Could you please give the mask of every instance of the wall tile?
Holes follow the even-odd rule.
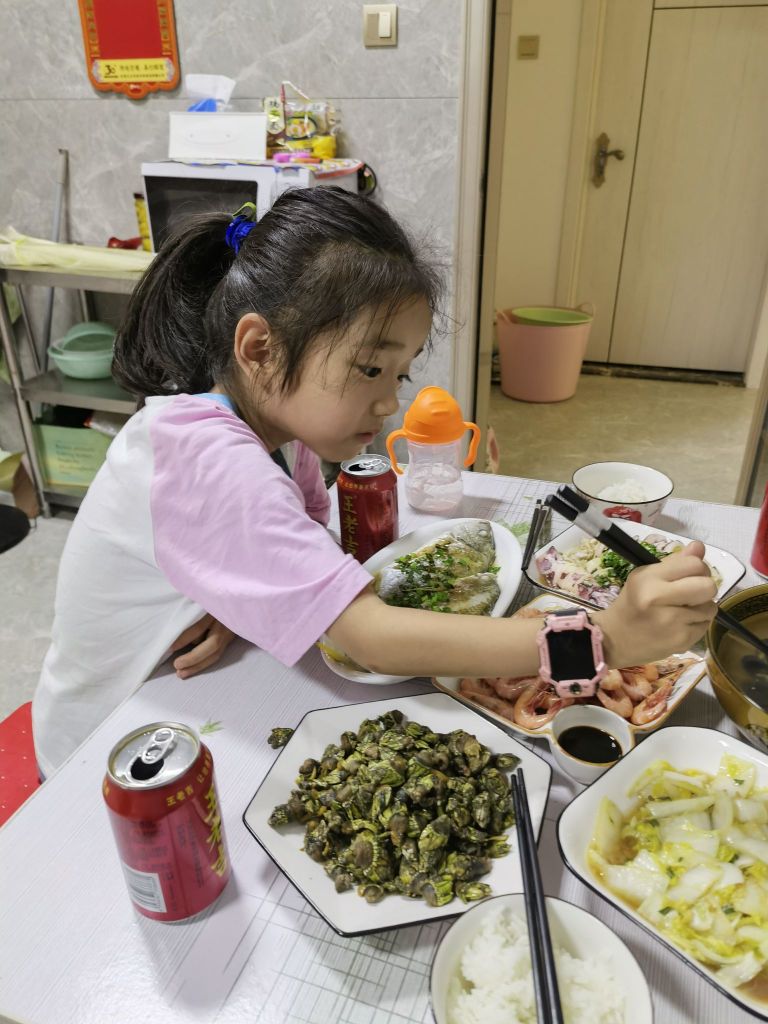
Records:
[[[377,173],[380,199],[420,242],[425,240],[449,274],[457,171],[457,126],[462,0],[412,0],[399,4],[399,46],[393,49],[365,50],[361,39],[362,5],[345,0],[264,0],[235,0],[213,5],[206,0],[175,0],[182,71],[227,73],[239,81],[232,100],[235,109],[253,109],[287,77],[311,95],[332,97],[341,111],[343,152],[367,161]],[[66,212],[69,239],[103,245],[109,236],[132,237],[137,231],[132,194],[141,189],[140,162],[163,158],[167,150],[167,113],[188,106],[180,91],[135,102],[113,94],[99,95],[87,79],[78,10],[74,0],[29,0],[3,4],[3,30],[0,34],[0,96],[4,112],[0,128],[0,226],[10,224],[25,233],[50,238],[59,147],[70,150],[70,178]],[[426,382],[450,386],[453,348],[450,335],[439,341],[428,363],[403,392],[405,402]],[[61,293],[56,299],[53,336],[60,334],[77,314],[74,296]],[[33,289],[28,296],[34,324],[42,324],[46,297],[44,289]],[[11,409],[4,390],[0,441],[7,432]]]
[[[178,43],[182,72],[226,74],[238,80],[236,97],[260,98],[273,93],[283,78],[292,81],[310,95],[332,94],[351,97],[424,96],[457,96],[461,22],[461,0],[414,0],[399,4],[399,42],[396,48],[366,49],[362,42],[362,4],[345,0],[259,0],[231,0],[213,5],[209,0],[175,0]],[[93,98],[95,91],[87,78],[79,12],[75,0],[7,0],[3,5],[3,30],[0,36],[0,98]]]

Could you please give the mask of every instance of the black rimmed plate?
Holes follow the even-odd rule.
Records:
[[[371,906],[353,890],[339,894],[321,864],[314,862],[302,849],[304,827],[296,824],[273,829],[267,822],[274,807],[287,801],[295,784],[299,767],[307,757],[318,758],[329,743],[337,743],[344,730],[356,731],[362,721],[395,710],[439,733],[462,729],[472,734],[495,753],[510,753],[516,755],[524,769],[534,831],[539,834],[550,786],[551,768],[545,761],[506,733],[445,694],[427,694],[418,696],[346,705],[309,712],[301,721],[264,779],[243,815],[244,824],[269,856],[298,890],[335,931],[344,936],[352,936],[452,917],[465,911],[470,905],[456,899],[441,907],[431,907],[423,901],[392,894]],[[513,827],[510,831],[512,851],[505,857],[492,860],[492,870],[481,880],[490,884],[493,896],[522,890],[522,878]]]
[[[572,525],[535,551],[525,571],[526,578],[535,586],[544,591],[587,606],[596,608],[604,606],[581,594],[561,589],[546,580],[536,562],[553,548],[558,555],[566,556],[585,541],[592,539],[577,526]],[[721,576],[715,600],[719,601],[745,574],[745,567],[731,552],[705,544],[705,561]],[[619,527],[640,542],[652,535],[659,535],[667,539],[679,541],[682,546],[690,542],[688,538],[645,524],[620,520]]]
[[[677,770],[693,769],[716,775],[721,758],[725,755],[732,755],[755,766],[757,787],[768,788],[768,757],[742,741],[713,729],[668,726],[650,736],[621,759],[574,799],[560,815],[557,827],[559,849],[566,866],[586,885],[655,937],[692,969],[734,1003],[763,1020],[768,1020],[768,1003],[752,998],[749,994],[722,984],[718,981],[717,972],[697,960],[659,931],[633,907],[611,891],[589,866],[587,858],[599,806],[604,797],[613,801],[624,814],[636,803],[627,794],[632,784],[656,760],[666,760]]]

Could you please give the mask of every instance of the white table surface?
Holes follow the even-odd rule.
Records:
[[[195,1021],[225,1024],[420,1024],[432,1021],[428,995],[429,969],[435,946],[448,925],[427,924],[355,939],[340,938],[320,919],[247,833],[240,817],[276,755],[265,741],[272,726],[295,725],[308,710],[429,691],[425,680],[378,688],[349,683],[327,669],[314,649],[290,670],[256,648],[237,641],[214,671],[181,682],[167,664],[125,702],[0,830],[1,903],[0,910],[0,1019],[32,1024],[121,1024]],[[221,722],[221,729],[205,737],[213,755],[234,877],[213,910],[194,922],[169,925],[136,914],[129,900],[100,790],[109,749],[130,729],[165,718],[198,727],[209,721]],[[558,772],[543,740],[528,744],[553,764],[553,783],[540,842],[540,856],[546,891],[582,906],[606,922],[625,941],[643,967],[652,990],[657,1024],[736,1024],[755,1019],[732,1005],[659,943],[571,876],[559,858],[555,834],[556,817],[581,787]],[[670,500],[658,526],[724,546],[747,564],[757,520],[757,509]],[[534,501],[552,488],[547,483],[481,474],[466,474],[462,514],[512,522],[529,520]],[[672,718],[672,723],[705,726],[736,734],[704,680]],[[410,509],[401,493],[401,533],[433,520]],[[515,604],[529,600],[535,593],[527,583],[519,591]],[[739,587],[760,582],[750,569]]]

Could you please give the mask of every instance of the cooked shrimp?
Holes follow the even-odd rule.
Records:
[[[514,618],[526,619],[527,618],[542,618],[551,613],[545,609],[523,606],[511,615]]]
[[[642,673],[631,670],[622,669],[621,674],[623,681],[623,688],[633,702],[637,703],[649,696],[653,691],[652,681]]]
[[[621,671],[614,669],[610,669],[600,682],[600,688],[607,692],[611,692],[623,689],[623,679]]]
[[[467,697],[478,705],[510,721],[514,721],[514,705],[512,702],[503,700],[497,696],[493,696],[481,691],[474,691],[470,688],[461,690],[462,695]]]
[[[505,700],[515,701],[522,693],[526,689],[533,685],[541,686],[542,684],[538,677],[522,677],[512,678],[499,677],[491,679],[484,680],[489,683],[495,693],[500,697]]]
[[[631,699],[624,689],[621,673],[611,669],[601,681],[596,693],[598,699],[603,706],[625,718],[630,718],[633,712],[633,704]]]
[[[632,666],[626,666],[621,669],[622,673],[628,673],[642,676],[650,682],[655,682],[659,677],[660,672],[657,664],[654,662]]]
[[[653,693],[634,708],[631,715],[631,720],[634,725],[645,725],[653,721],[665,712],[667,705],[667,701],[672,691],[673,681],[668,677]]]
[[[514,721],[524,728],[533,730],[538,729],[549,722],[561,708],[568,706],[573,703],[573,698],[560,698],[546,685],[540,681],[525,689],[515,702],[514,709]]]
[[[484,694],[488,696],[496,696],[495,691],[488,680],[481,678],[461,678],[459,681],[459,693],[468,693],[470,692]]]
[[[673,674],[679,675],[686,668],[694,662],[694,659],[683,659],[673,656],[657,663],[656,664],[660,677],[664,677]]]

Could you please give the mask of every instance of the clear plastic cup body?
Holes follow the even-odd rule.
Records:
[[[457,508],[463,496],[462,471],[462,450],[461,441],[431,445],[418,443],[408,440],[409,459],[405,487],[407,500],[414,509],[428,513],[449,514]]]

